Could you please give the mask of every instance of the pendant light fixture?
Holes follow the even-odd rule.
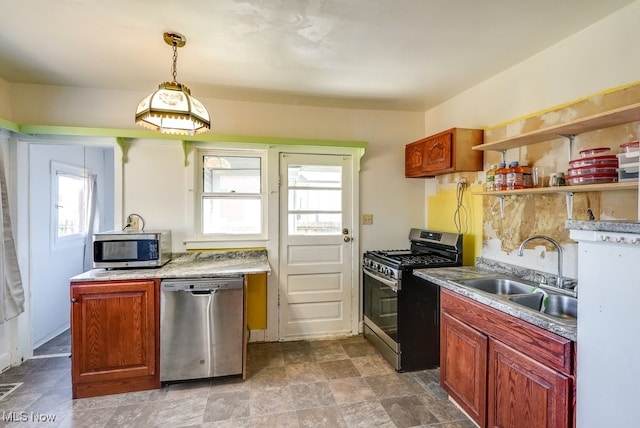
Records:
[[[164,39],[167,44],[173,47],[172,81],[161,83],[157,90],[153,92],[142,100],[137,107],[135,118],[137,124],[165,134],[191,135],[191,136],[205,132],[210,129],[210,116],[203,104],[190,95],[190,91],[186,86],[178,82],[176,69],[177,59],[177,49],[186,45],[186,38],[181,34],[173,32],[164,32]]]

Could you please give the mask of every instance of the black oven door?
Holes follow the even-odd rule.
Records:
[[[381,352],[388,360],[392,359],[397,360],[397,363],[390,361],[399,370],[398,317],[397,311],[398,305],[398,283],[379,276],[366,268],[363,268],[363,306],[365,330],[365,335]]]

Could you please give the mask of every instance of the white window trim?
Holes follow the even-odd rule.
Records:
[[[197,239],[184,241],[188,250],[216,248],[215,242],[223,242],[226,247],[230,247],[229,243],[238,242],[238,247],[258,246],[263,247],[268,238],[268,210],[269,194],[267,176],[267,170],[268,154],[267,150],[249,149],[223,149],[198,147],[194,152],[197,159],[194,177],[195,181],[194,214],[194,234]],[[203,157],[210,154],[217,156],[260,157],[261,173],[260,171],[261,189],[260,196],[262,201],[261,234],[202,234],[202,208],[203,182],[202,178],[203,162]]]
[[[69,248],[85,246],[87,232],[60,237],[57,235],[58,221],[58,210],[56,206],[58,202],[58,175],[68,175],[80,177],[86,181],[91,174],[91,170],[79,166],[56,161],[51,161],[50,166],[52,207],[50,219],[51,251],[56,251]]]

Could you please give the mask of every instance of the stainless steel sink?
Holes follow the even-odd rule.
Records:
[[[578,299],[571,296],[561,294],[547,293],[547,295],[540,293],[533,293],[526,295],[517,295],[509,297],[510,301],[530,308],[556,318],[571,322],[577,321],[577,305]],[[543,308],[543,299],[545,299],[545,303]]]
[[[577,320],[577,309],[578,299],[574,297],[565,295],[555,294],[549,294],[546,300],[546,306],[543,312],[552,316],[569,320]]]
[[[490,277],[457,281],[460,284],[481,291],[495,295],[500,298],[528,308],[558,321],[570,324],[574,324],[577,320],[577,298],[560,292],[555,292],[546,288],[546,292],[535,292],[539,285],[523,280],[518,280],[510,278],[502,278]]]
[[[540,293],[531,293],[529,294],[517,295],[509,297],[509,300],[513,302],[530,308],[537,311],[540,311],[542,304],[542,302],[544,295]]]
[[[524,294],[531,293],[535,287],[525,283],[505,278],[478,278],[480,279],[463,280],[458,282],[464,285],[473,288],[489,293],[499,295],[505,295]]]

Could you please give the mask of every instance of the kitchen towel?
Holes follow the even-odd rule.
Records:
[[[3,323],[17,316],[24,311],[24,291],[19,268],[16,252],[11,223],[5,172],[3,151],[0,147],[0,197],[1,201],[0,218],[0,222],[2,225],[2,239],[0,239],[0,323]]]

